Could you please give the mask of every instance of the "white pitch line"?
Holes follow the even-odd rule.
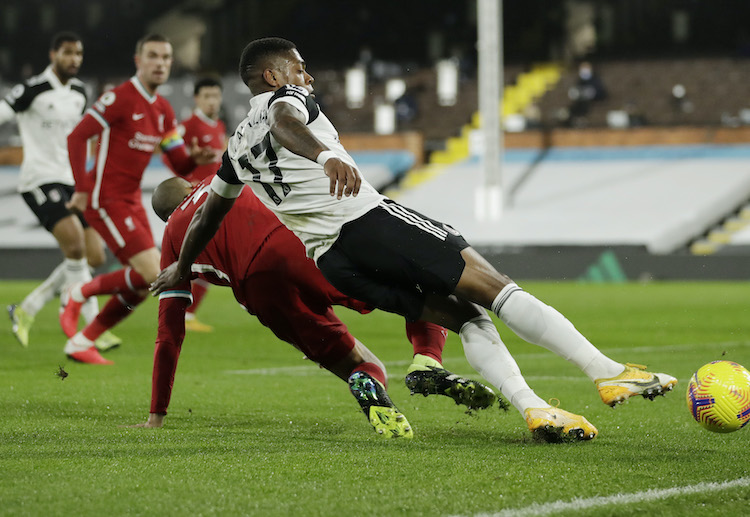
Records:
[[[721,491],[733,488],[750,486],[750,478],[741,478],[733,480],[720,482],[704,482],[693,485],[663,489],[652,489],[644,491],[631,493],[623,493],[605,497],[579,498],[568,501],[561,500],[548,503],[536,503],[526,507],[513,509],[508,509],[495,513],[487,513],[475,514],[474,517],[534,517],[545,516],[564,511],[580,511],[612,505],[624,505],[666,499],[672,497]]]
[[[638,347],[601,349],[605,354],[620,353],[660,352],[707,348],[717,349],[723,347],[737,346],[742,347],[750,346],[750,341],[732,341],[728,342],[682,344],[661,346],[657,345]],[[226,370],[224,374],[247,375],[314,375],[318,370],[313,363],[299,365],[280,367],[263,368],[240,370]],[[538,352],[518,353],[512,355],[517,359],[534,359],[545,356],[556,359],[555,355],[540,348]],[[383,362],[388,367],[394,367],[407,366],[411,364],[411,359]],[[546,376],[540,377],[528,376],[527,380],[549,380],[553,379],[580,380],[573,377],[550,377]],[[443,363],[452,363],[466,360],[462,357],[443,357]]]

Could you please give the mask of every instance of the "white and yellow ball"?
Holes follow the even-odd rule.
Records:
[[[705,365],[693,374],[687,389],[687,404],[695,420],[707,430],[720,433],[727,433],[735,431],[747,425],[750,420],[750,372],[742,366],[732,361],[715,361]]]

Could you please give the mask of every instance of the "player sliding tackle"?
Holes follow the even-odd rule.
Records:
[[[341,292],[381,309],[399,314],[411,321],[432,321],[459,334],[469,363],[502,392],[524,417],[531,432],[548,441],[594,439],[597,429],[582,416],[550,406],[529,387],[485,310],[490,308],[508,327],[525,340],[547,348],[580,368],[595,384],[603,401],[611,406],[637,394],[652,398],[674,388],[676,378],[619,363],[603,355],[559,312],[535,298],[489,264],[453,228],[415,212],[383,196],[361,177],[355,163],[340,143],[337,132],[313,99],[313,79],[294,43],[280,38],[265,38],[248,43],[242,54],[238,71],[253,95],[248,116],[234,131],[204,207],[190,225],[177,262],[161,272],[151,289],[159,294],[189,277],[191,264],[215,232],[245,185],[300,239],[326,278]]]
[[[413,433],[407,420],[392,403],[387,393],[385,369],[376,356],[351,335],[333,311],[332,305],[342,305],[363,313],[371,312],[372,307],[343,295],[327,282],[311,260],[305,256],[303,244],[250,192],[244,191],[222,223],[221,228],[198,257],[192,269],[191,278],[162,293],[159,308],[159,327],[154,358],[151,411],[145,427],[160,427],[166,414],[185,331],[184,312],[191,302],[190,279],[199,278],[211,283],[230,286],[238,302],[280,338],[296,347],[311,359],[349,383],[351,390],[374,429],[383,436],[411,438]],[[407,336],[413,345],[415,356],[408,378],[413,392],[444,395],[472,409],[490,407],[496,398],[493,392],[480,383],[455,376],[441,367],[441,358],[446,335],[444,328],[425,322],[414,322],[406,324]],[[199,183],[195,188],[183,178],[172,178],[161,183],[154,192],[152,203],[157,214],[168,222],[163,236],[161,262],[164,267],[176,260],[186,231],[196,211],[200,210],[210,191],[209,182]],[[248,221],[252,221],[252,234],[246,234]]]

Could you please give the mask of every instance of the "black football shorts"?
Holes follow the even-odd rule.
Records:
[[[427,294],[447,296],[453,293],[465,266],[461,251],[469,246],[460,233],[448,225],[425,216],[386,198],[378,206],[359,218],[344,225],[338,238],[332,247],[320,257],[317,264],[328,281],[343,293],[383,310],[403,315],[410,321],[419,320]]]
[[[66,217],[70,216],[73,213],[64,206],[71,198],[75,190],[73,186],[56,183],[42,185],[29,191],[21,194],[27,204],[37,217],[40,223],[47,231],[51,232],[57,223]],[[82,216],[78,216],[85,229],[88,225]]]

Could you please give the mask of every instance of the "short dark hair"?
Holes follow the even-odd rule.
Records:
[[[72,32],[68,31],[64,31],[55,34],[51,40],[50,45],[50,50],[55,51],[59,50],[62,45],[67,42],[78,42],[82,41],[80,37],[76,34]]]
[[[172,43],[169,39],[162,35],[157,33],[150,33],[139,39],[136,44],[135,53],[136,55],[140,54],[145,43],[152,42],[157,42]]]
[[[166,222],[171,214],[180,204],[190,192],[192,187],[188,181],[180,177],[172,177],[161,182],[155,189],[152,195],[152,207],[155,212],[162,220]]]
[[[277,37],[269,37],[255,40],[249,43],[244,49],[241,56],[239,66],[239,73],[242,80],[245,84],[249,86],[249,81],[257,74],[262,73],[262,69],[259,70],[264,61],[276,55],[285,52],[289,52],[297,47],[292,41]]]
[[[218,87],[223,90],[221,82],[217,79],[213,77],[204,77],[195,82],[194,88],[194,95],[198,95],[202,87]]]

